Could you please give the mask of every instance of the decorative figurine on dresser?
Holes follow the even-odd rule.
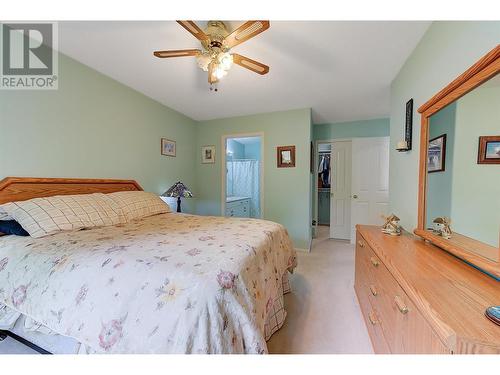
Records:
[[[389,234],[393,236],[397,236],[401,235],[401,228],[400,223],[399,225],[400,220],[396,215],[392,214],[386,217],[382,215],[385,221],[385,223],[383,224],[381,229],[383,233]]]
[[[442,237],[446,239],[450,239],[452,235],[451,226],[450,228],[451,220],[452,219],[445,217],[439,217],[433,220],[433,222],[434,226],[432,230]]]

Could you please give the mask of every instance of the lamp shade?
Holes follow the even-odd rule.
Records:
[[[178,198],[182,197],[187,198],[192,198],[193,196],[192,192],[181,182],[179,181],[172,185],[164,194],[163,192],[162,196],[167,197],[173,197]]]

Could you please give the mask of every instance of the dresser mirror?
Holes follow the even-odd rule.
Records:
[[[500,46],[498,46],[436,95],[418,110],[422,114],[421,131],[418,226],[415,233],[496,278],[500,280],[500,76]],[[451,229],[451,237],[441,231],[448,221]]]

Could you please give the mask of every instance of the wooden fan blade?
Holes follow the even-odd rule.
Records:
[[[215,77],[214,72],[215,64],[212,62],[211,62],[208,67],[208,80],[209,84],[212,84],[218,82],[217,78]]]
[[[225,38],[225,42],[227,48],[231,48],[239,44],[244,42],[268,29],[270,26],[270,21],[247,21],[241,26],[235,30]]]
[[[259,62],[238,54],[233,53],[235,54],[232,54],[233,60],[234,63],[259,74],[264,75],[268,73],[269,71],[269,66],[266,65]]]
[[[199,40],[204,41],[208,40],[208,36],[192,21],[177,21],[177,24],[178,23],[189,32]]]
[[[159,51],[155,51],[153,52],[154,56],[161,58],[179,57],[192,56],[196,56],[200,54],[202,50],[196,49],[186,49],[184,50],[173,50]]]

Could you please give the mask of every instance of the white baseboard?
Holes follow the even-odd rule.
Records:
[[[312,243],[313,239],[311,239],[309,243],[309,247],[308,249],[296,248],[295,249],[296,251],[305,252],[311,252]]]
[[[295,248],[296,251],[305,252],[310,252],[310,251],[309,249]]]

